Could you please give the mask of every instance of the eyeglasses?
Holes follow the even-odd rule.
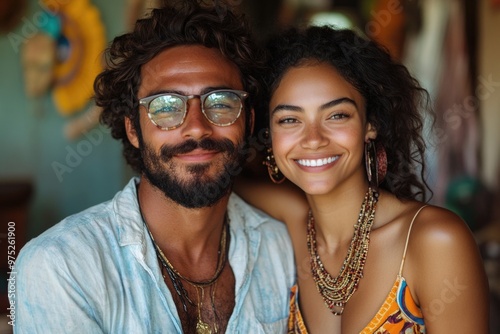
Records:
[[[187,109],[187,103],[190,99],[199,98],[203,114],[210,123],[219,126],[228,126],[234,123],[240,115],[243,106],[243,102],[248,96],[247,92],[236,90],[215,90],[205,94],[184,96],[179,94],[169,93],[164,93],[143,98],[139,100],[139,104],[143,106],[147,109],[150,120],[159,128],[163,130],[172,130],[182,125],[186,117]]]

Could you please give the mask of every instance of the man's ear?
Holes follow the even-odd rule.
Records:
[[[129,117],[125,117],[125,127],[128,139],[134,147],[139,148],[139,141],[138,137],[137,132],[134,127],[130,118]]]
[[[377,135],[377,131],[375,127],[370,123],[367,123],[365,135],[365,142],[368,142],[368,140],[372,140],[376,139]]]

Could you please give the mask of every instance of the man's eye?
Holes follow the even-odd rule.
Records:
[[[210,110],[230,110],[235,109],[233,106],[221,103],[216,103],[218,104],[205,105],[205,109]]]
[[[154,110],[152,110],[152,114],[157,114],[170,113],[174,113],[182,111],[178,108],[174,106],[165,106]]]

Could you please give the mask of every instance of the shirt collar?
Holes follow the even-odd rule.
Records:
[[[236,290],[243,286],[256,261],[261,238],[261,235],[259,227],[265,220],[262,213],[251,207],[239,197],[232,192],[228,204],[228,214],[230,221],[230,232],[231,236],[229,254],[230,263],[236,278]],[[147,258],[148,248],[149,242],[145,242],[147,236],[143,220],[140,213],[137,195],[137,186],[140,180],[138,177],[133,177],[122,191],[117,194],[113,200],[113,208],[116,218],[119,241],[121,246],[140,245],[142,256],[141,262]],[[153,248],[151,249],[151,258],[155,260]]]

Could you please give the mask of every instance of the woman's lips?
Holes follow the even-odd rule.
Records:
[[[319,167],[327,165],[332,163],[337,160],[340,156],[334,156],[325,158],[317,159],[297,159],[296,161],[299,165],[307,167]]]

